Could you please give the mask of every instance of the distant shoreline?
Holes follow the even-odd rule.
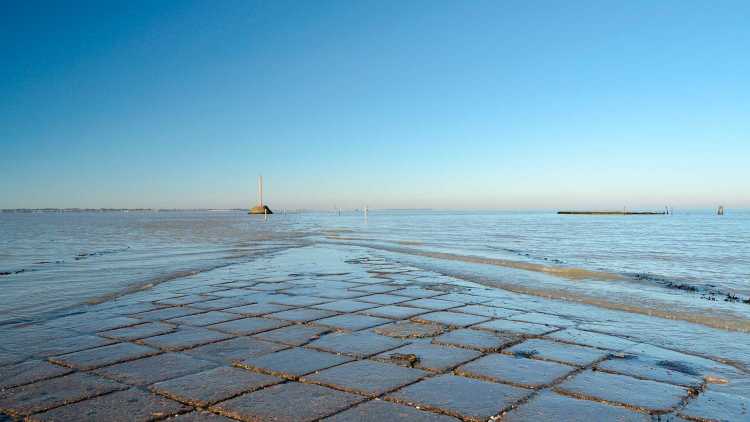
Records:
[[[248,211],[245,209],[236,208],[230,209],[212,209],[208,208],[204,209],[170,209],[148,208],[36,208],[32,209],[22,208],[17,209],[2,209],[0,212],[5,213],[53,213],[76,212],[173,212],[196,211]]]

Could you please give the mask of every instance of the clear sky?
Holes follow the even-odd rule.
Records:
[[[750,199],[750,2],[745,0],[497,1],[241,1],[3,2],[0,14],[0,207],[247,207],[256,201],[256,175],[264,174],[267,200],[272,208],[401,207],[524,209],[529,208],[707,206],[749,207]]]

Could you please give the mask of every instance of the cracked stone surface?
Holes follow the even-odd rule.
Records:
[[[484,287],[438,273],[404,265],[383,256],[314,245],[173,280],[105,302],[72,310],[70,315],[36,323],[0,327],[0,420],[158,420],[188,422],[344,420],[472,421],[501,420],[567,421],[590,420],[683,422],[711,420],[749,420],[750,377],[740,364],[709,356],[660,348],[642,336],[609,333],[605,321],[593,321],[583,306]]]

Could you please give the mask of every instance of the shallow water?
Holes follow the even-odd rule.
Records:
[[[663,312],[662,316],[744,331],[750,323],[750,304],[724,301],[727,292],[744,299],[750,298],[750,211],[736,211],[719,218],[711,212],[684,212],[669,216],[559,216],[550,212],[518,213],[488,212],[370,212],[366,221],[360,213],[312,213],[269,216],[268,220],[238,212],[173,212],[0,214],[0,272],[11,273],[0,277],[0,322],[35,319],[78,304],[182,275],[254,259],[263,254],[312,242],[331,242],[374,247],[401,260],[486,284],[539,295],[546,295],[642,313]]]

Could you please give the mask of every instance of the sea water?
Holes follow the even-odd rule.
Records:
[[[251,216],[239,211],[86,212],[0,213],[0,314],[0,325],[54,316],[80,303],[93,302],[182,276],[247,261],[288,249],[318,243],[359,246],[401,261],[490,286],[617,309],[690,321],[730,330],[749,331],[750,320],[750,282],[750,212],[730,210],[722,217],[709,210],[681,211],[661,216],[606,216],[558,215],[554,212],[420,211],[369,211],[367,216],[360,212],[326,213],[297,213]]]

